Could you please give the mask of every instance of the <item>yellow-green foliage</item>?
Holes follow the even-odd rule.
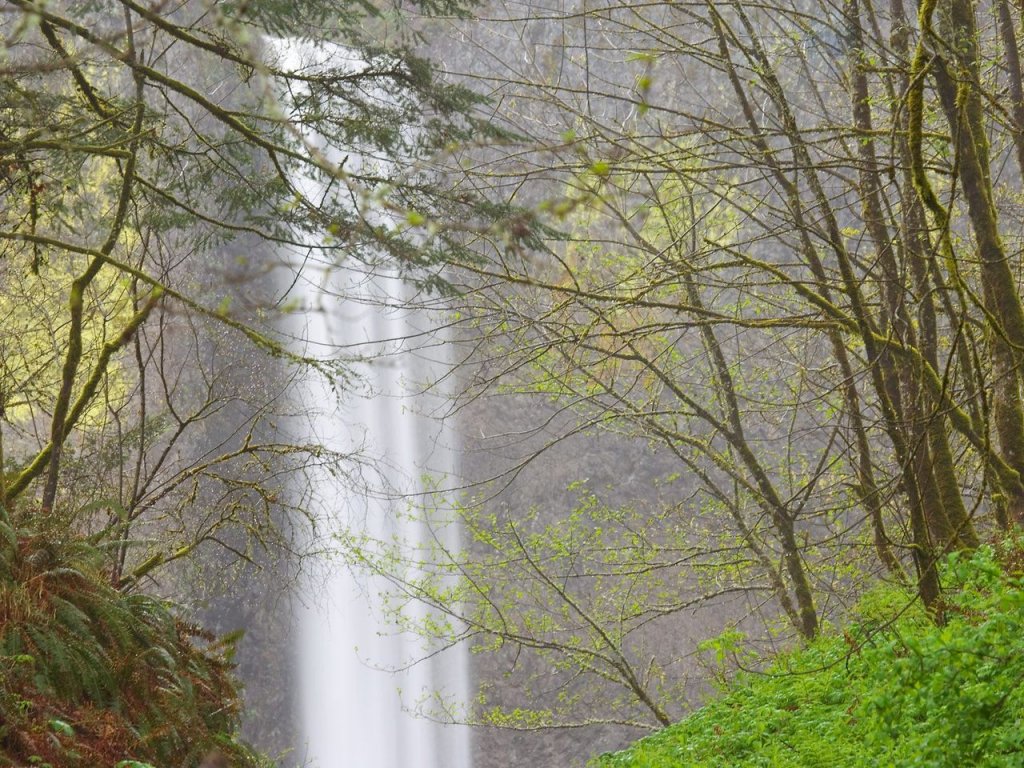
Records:
[[[27,253],[24,258],[5,262],[2,267],[3,290],[0,294],[0,351],[3,366],[0,375],[7,399],[6,416],[12,421],[25,422],[50,411],[60,386],[62,364],[66,350],[67,300],[71,282],[85,267],[85,258],[78,263],[61,263],[41,262],[36,273],[31,272]],[[90,362],[98,358],[103,344],[120,333],[131,311],[129,286],[123,277],[112,271],[101,272],[86,292],[82,337],[83,355],[80,378],[88,377],[92,369]],[[109,366],[107,379],[108,399],[117,403],[124,395],[125,387],[114,363]],[[104,410],[103,399],[97,399],[83,415],[83,426],[95,425]]]
[[[61,371],[67,349],[69,314],[68,304],[73,280],[86,270],[91,257],[24,243],[4,243],[0,265],[0,385],[7,420],[23,423],[50,413],[60,385]],[[74,184],[61,185],[59,192],[49,191],[52,185],[32,180],[38,189],[37,196],[47,198],[31,226],[35,233],[81,240],[82,245],[97,245],[105,235],[102,226],[116,200],[118,181],[116,164],[110,158],[94,158],[74,169]],[[91,282],[83,296],[82,359],[78,378],[88,377],[103,345],[119,334],[132,313],[130,278],[111,268],[105,268]],[[105,403],[117,402],[124,397],[125,387],[115,362],[108,365]],[[136,232],[124,227],[113,255],[122,261],[129,261],[137,240]],[[104,412],[104,398],[98,398],[82,416],[82,426],[94,425]]]

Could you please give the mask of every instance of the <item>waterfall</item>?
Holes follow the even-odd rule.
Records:
[[[468,662],[461,648],[424,660],[392,675],[384,671],[404,667],[424,654],[419,638],[397,633],[383,622],[373,603],[388,585],[332,562],[325,577],[310,577],[305,605],[299,612],[297,663],[301,721],[310,763],[325,768],[468,768],[470,763],[467,727],[446,726],[415,716],[406,709],[420,694],[440,688],[465,701]],[[309,341],[334,347],[364,346],[379,358],[357,365],[368,389],[332,411],[321,411],[317,439],[336,451],[348,452],[362,444],[367,453],[383,461],[374,469],[394,494],[414,500],[429,493],[423,474],[453,476],[454,457],[446,428],[424,415],[414,386],[443,372],[444,361],[430,360],[397,342],[378,345],[375,340],[405,340],[424,332],[424,318],[412,309],[384,309],[380,300],[401,295],[404,287],[397,279],[377,278],[360,289],[366,302],[323,300],[326,294],[350,295],[351,284],[342,291],[309,284],[305,290],[310,304],[323,307],[306,315]],[[338,532],[355,525],[377,539],[389,539],[394,534],[413,545],[425,532],[422,526],[397,512],[404,502],[368,492],[352,498],[353,488],[343,480],[324,477],[320,490]],[[309,386],[310,402],[331,403],[334,397],[326,383]],[[342,272],[334,279],[352,282]]]
[[[425,477],[454,478],[455,462],[451,434],[441,421],[423,415],[438,405],[437,396],[417,393],[423,383],[443,380],[450,372],[443,342],[427,310],[413,308],[409,286],[395,277],[352,265],[314,264],[308,254],[296,254],[303,268],[297,269],[292,297],[307,309],[301,314],[302,353],[324,358],[343,352],[362,385],[339,398],[330,383],[312,374],[303,382],[300,407],[312,414],[305,436],[341,454],[355,453],[376,462],[366,485],[349,482],[361,469],[355,461],[338,476],[327,472],[313,479],[316,503],[327,528],[317,537],[317,544],[355,529],[379,540],[400,539],[414,547],[427,534],[429,522],[407,514],[407,505],[433,496]],[[378,596],[389,586],[383,580],[347,567],[340,546],[323,553],[322,566],[307,577],[296,616],[298,641],[295,651],[297,702],[305,745],[300,747],[299,762],[321,768],[470,768],[469,729],[417,717],[408,710],[423,694],[440,690],[459,701],[468,700],[468,657],[461,647],[434,655],[422,647],[420,638],[397,632],[382,619]],[[279,42],[274,45],[284,59],[314,67],[328,54],[359,63],[352,53],[343,49],[313,51],[301,44]],[[295,184],[314,200],[324,189],[311,179],[296,179]],[[354,150],[346,156],[346,169],[358,168],[361,161]]]

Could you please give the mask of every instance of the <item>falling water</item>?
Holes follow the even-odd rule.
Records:
[[[363,456],[376,457],[377,493],[357,490],[356,484],[326,473],[315,480],[330,534],[356,530],[379,540],[400,539],[414,547],[426,528],[406,515],[408,502],[429,496],[424,476],[453,478],[455,466],[450,436],[443,423],[423,415],[438,404],[417,391],[424,382],[443,380],[451,365],[440,358],[445,346],[437,341],[427,312],[411,308],[401,300],[409,288],[396,278],[331,267],[318,274],[301,272],[295,286],[305,311],[303,353],[321,355],[340,349],[365,361],[353,365],[364,386],[339,400],[327,381],[306,380],[304,398],[317,416],[310,424],[311,438],[342,454],[359,449]],[[410,664],[426,655],[419,638],[398,632],[381,617],[380,596],[388,584],[346,566],[341,549],[326,553],[320,575],[309,577],[298,613],[297,686],[306,764],[323,768],[470,768],[469,741],[466,727],[443,725],[409,712],[423,694],[440,690],[460,701],[466,701],[468,662],[464,650],[453,650]],[[435,339],[429,355],[412,348],[416,338]],[[298,180],[312,198],[317,191],[309,180]],[[348,169],[359,161],[349,156]]]
[[[442,658],[424,660],[394,675],[383,671],[404,667],[424,654],[419,638],[397,633],[383,622],[373,604],[386,584],[343,567],[334,567],[326,579],[311,580],[307,606],[300,613],[298,660],[301,716],[311,762],[325,768],[469,768],[469,744],[463,727],[445,727],[406,711],[419,695],[442,687],[450,693],[465,697],[466,658]],[[327,415],[318,438],[337,451],[349,451],[365,438],[367,452],[382,458],[377,470],[392,491],[413,499],[429,492],[420,478],[426,473],[451,476],[454,461],[443,426],[420,414],[422,405],[410,391],[415,382],[437,375],[437,365],[407,352],[362,365],[371,396],[357,398]],[[415,313],[383,310],[377,307],[344,304],[310,315],[310,338],[345,347],[358,339],[402,339],[417,334]],[[382,541],[396,536],[414,545],[421,529],[398,512],[385,495],[365,494],[352,499],[353,490],[343,481],[324,478],[320,494],[335,501],[328,506],[338,532],[355,525]],[[375,289],[401,290],[396,281],[377,281]],[[323,404],[332,397],[324,384],[319,394]]]

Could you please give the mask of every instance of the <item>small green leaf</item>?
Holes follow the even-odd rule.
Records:
[[[49,720],[49,727],[57,734],[68,737],[74,737],[75,733],[71,725],[62,720],[54,718],[54,719]]]

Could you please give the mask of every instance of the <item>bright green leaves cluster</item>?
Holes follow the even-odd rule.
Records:
[[[596,759],[594,768],[684,768],[691,765],[742,768],[747,766],[872,768],[885,765],[943,767],[968,766],[1008,767],[1024,765],[1024,579],[1019,568],[1019,551],[998,555],[986,547],[972,556],[953,556],[943,570],[948,591],[947,624],[938,627],[925,617],[911,596],[885,587],[868,594],[855,613],[855,621],[844,633],[830,632],[806,648],[778,660],[764,674],[741,676],[724,694],[683,721],[619,753]]]
[[[455,509],[461,546],[439,523],[444,513],[433,509],[434,544],[371,540],[364,536],[346,541],[354,556],[371,571],[386,575],[397,588],[388,598],[388,610],[401,627],[425,639],[425,647],[442,647],[472,636],[474,653],[515,656],[522,699],[491,702],[484,689],[471,717],[484,724],[533,729],[542,725],[612,721],[649,729],[680,715],[679,703],[685,699],[687,678],[676,673],[694,647],[686,639],[667,652],[663,633],[678,614],[713,598],[731,577],[756,589],[757,577],[737,549],[710,538],[675,504],[653,501],[636,507],[610,504],[596,491],[576,482],[568,488],[570,509],[555,521],[544,508],[497,512],[473,503]],[[573,682],[587,675],[600,682],[600,705],[595,705],[592,691],[581,692]],[[410,596],[427,605],[432,610],[403,612]],[[542,710],[532,706],[531,694],[546,691]],[[661,491],[672,495],[675,487],[670,484]]]

